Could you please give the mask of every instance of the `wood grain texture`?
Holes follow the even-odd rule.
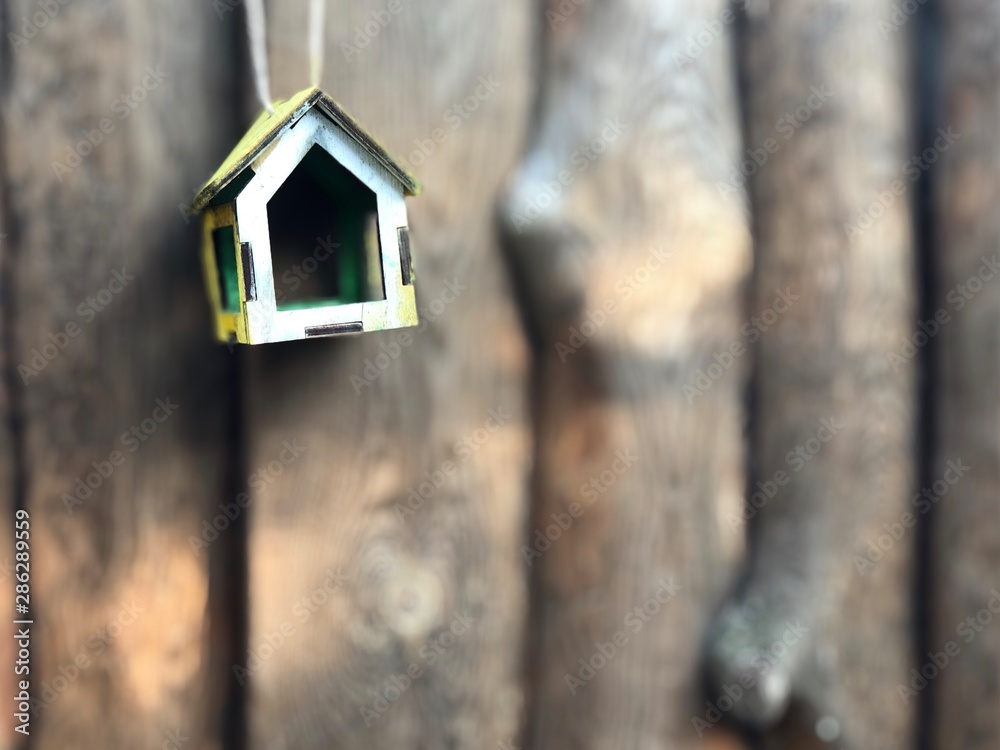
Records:
[[[915,360],[889,358],[915,326],[913,242],[909,214],[915,184],[905,167],[911,155],[905,32],[884,34],[878,24],[892,13],[893,2],[842,3],[774,1],[749,4],[743,59],[748,124],[743,166],[734,164],[737,181],[749,174],[755,221],[756,267],[751,323],[758,339],[755,391],[753,504],[747,580],[713,626],[710,664],[717,689],[750,675],[756,687],[734,705],[732,716],[767,729],[782,718],[791,700],[796,714],[809,716],[808,729],[825,716],[837,748],[910,748],[916,707],[901,702],[895,688],[910,669],[914,529],[899,525],[914,492]],[[875,549],[874,562],[864,559],[892,523],[900,527],[898,541],[888,537],[888,552]],[[774,742],[769,747],[802,747],[801,739]]]
[[[930,646],[938,654],[953,644],[950,662],[926,688],[934,697],[935,739],[940,750],[979,750],[1000,745],[1000,532],[997,521],[1000,504],[1000,354],[1000,212],[1000,146],[997,139],[1000,127],[1000,5],[981,0],[947,0],[941,4],[943,26],[942,59],[943,106],[939,122],[961,136],[937,165],[935,262],[938,270],[935,306],[950,315],[937,337],[937,420],[939,433],[933,470],[934,481],[948,480],[949,463],[960,461],[970,469],[936,504],[933,595],[934,617]],[[935,676],[926,655],[917,666]]]
[[[249,556],[250,606],[247,686],[250,748],[485,748],[516,739],[522,707],[521,652],[526,597],[523,570],[517,551],[524,520],[529,443],[525,402],[527,355],[492,230],[493,200],[516,154],[527,121],[530,41],[527,3],[454,2],[329,3],[324,88],[417,176],[425,192],[408,203],[418,304],[425,328],[256,348],[247,354],[248,470],[259,473],[250,513]],[[279,99],[303,87],[308,79],[306,2],[272,4],[269,17],[273,89]],[[267,473],[287,440],[303,452],[278,473]]]
[[[751,250],[744,194],[721,195],[714,186],[737,156],[738,128],[731,50],[732,25],[721,21],[726,2],[644,2],[548,3],[544,9],[545,52],[535,130],[501,206],[504,233],[527,324],[537,350],[535,506],[524,551],[536,591],[530,663],[533,689],[526,746],[534,749],[696,747],[711,723],[698,696],[698,645],[709,616],[730,581],[732,563],[742,549],[742,532],[726,523],[726,516],[739,512],[744,482],[743,395],[747,358],[737,355],[703,390],[694,386],[699,374],[738,341]],[[689,40],[715,19],[721,33],[688,55]]]
[[[208,673],[208,642],[226,620],[208,618],[209,554],[196,555],[189,541],[222,495],[222,475],[229,456],[223,438],[225,350],[213,349],[197,258],[197,233],[177,209],[224,154],[232,81],[217,60],[231,54],[233,31],[207,4],[192,2],[39,3],[17,0],[4,9],[3,44],[12,44],[2,97],[5,219],[10,237],[3,247],[11,286],[3,308],[12,331],[13,399],[23,415],[24,503],[32,515],[34,628],[32,686],[38,712],[32,723],[32,748],[161,748],[174,740],[187,749],[219,747],[220,681]]]

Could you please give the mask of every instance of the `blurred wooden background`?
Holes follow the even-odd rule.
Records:
[[[423,325],[406,346],[397,332],[233,351],[213,343],[197,258],[198,221],[183,209],[254,115],[241,0],[9,0],[0,7],[0,543],[0,597],[13,601],[13,514],[23,508],[32,516],[32,736],[24,743],[5,700],[0,749],[466,749],[838,748],[862,750],[992,750],[1000,745],[1000,436],[1000,4],[993,0],[518,0],[330,0],[323,86],[421,178],[426,193],[409,203]],[[308,86],[306,0],[269,3],[272,92],[280,99]],[[0,696],[14,696],[14,643],[8,620],[0,638]]]

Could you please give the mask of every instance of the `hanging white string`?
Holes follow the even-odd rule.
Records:
[[[274,114],[274,109],[270,94],[267,58],[266,27],[266,19],[264,7],[264,0],[247,0],[246,4],[247,24],[250,51],[257,95],[261,103],[268,112]]]
[[[325,12],[326,0],[310,0],[309,27],[310,73],[310,82],[313,87],[319,87],[321,80],[323,67]]]

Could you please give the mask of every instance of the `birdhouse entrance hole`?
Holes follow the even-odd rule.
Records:
[[[320,146],[313,146],[267,205],[277,309],[281,311],[385,299],[375,194]]]

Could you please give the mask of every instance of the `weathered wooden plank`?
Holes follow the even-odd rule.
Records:
[[[938,272],[934,308],[948,316],[935,337],[937,446],[927,490],[935,506],[933,600],[934,620],[928,654],[922,654],[916,666],[921,674],[904,680],[907,690],[929,690],[934,699],[935,741],[941,750],[983,750],[1000,746],[1000,516],[1000,267],[997,250],[1000,245],[1000,67],[1000,5],[986,0],[945,0],[940,4],[943,24],[942,55],[943,109],[938,120],[958,138],[941,156],[935,174],[936,237],[934,262]]]
[[[732,563],[742,548],[742,530],[726,524],[726,516],[739,513],[744,482],[742,430],[746,349],[730,355],[730,347],[741,342],[742,302],[751,249],[742,188],[723,195],[715,188],[737,156],[738,122],[730,44],[733,20],[724,2],[652,2],[548,3],[542,22],[546,38],[537,126],[503,206],[505,233],[537,355],[535,506],[524,554],[537,590],[531,668],[536,694],[530,705],[528,745],[536,748],[696,747],[712,723],[698,694],[698,645],[710,613],[728,584]],[[713,22],[719,31],[702,43],[693,40]]]
[[[33,519],[33,698],[33,748],[218,747],[219,681],[208,674],[208,642],[227,621],[207,616],[210,553],[195,554],[189,539],[201,533],[202,520],[223,496],[222,476],[229,455],[224,441],[226,351],[213,348],[197,258],[197,233],[177,210],[222,155],[233,122],[231,65],[234,30],[203,2],[112,0],[101,3],[15,1],[4,5],[3,40],[12,46],[4,73],[2,143],[9,296],[3,307],[13,337],[7,369],[14,368],[12,399],[23,414],[24,502]]]
[[[768,728],[781,719],[791,699],[795,728],[847,748],[908,748],[913,740],[914,705],[903,705],[894,689],[910,668],[913,529],[910,500],[914,488],[915,360],[890,357],[913,331],[915,274],[909,212],[917,179],[906,169],[911,155],[905,30],[886,34],[878,23],[892,14],[893,2],[845,3],[773,1],[749,4],[743,56],[748,125],[745,151],[733,166],[731,182],[750,181],[755,220],[756,270],[750,327],[758,343],[753,434],[756,470],[745,516],[752,516],[748,580],[714,625],[710,660],[717,691],[746,677],[754,686],[733,705],[729,716]],[[802,735],[773,741],[773,747],[803,747]]]
[[[247,392],[249,469],[261,473],[253,494],[249,535],[250,609],[247,684],[250,747],[296,749],[431,747],[480,748],[515,739],[523,697],[520,678],[525,585],[517,548],[523,524],[529,440],[525,410],[526,351],[491,229],[493,199],[514,157],[527,119],[530,40],[526,2],[354,3],[330,2],[324,88],[420,178],[425,193],[408,202],[418,298],[424,328],[250,350]],[[305,2],[279,3],[269,9],[273,95],[282,98],[308,85]],[[279,467],[285,440],[303,452]]]

